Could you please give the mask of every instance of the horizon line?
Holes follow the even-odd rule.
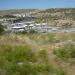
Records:
[[[17,10],[24,9],[22,10],[27,9],[33,9],[37,10],[35,9],[40,10],[53,9],[68,9],[75,8],[75,7],[52,7],[50,8],[14,8],[4,9],[0,9],[0,11],[7,10]]]

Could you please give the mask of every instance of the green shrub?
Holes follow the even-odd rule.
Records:
[[[62,59],[65,59],[69,57],[69,54],[67,52],[69,51],[65,48],[57,48],[59,49],[55,49],[53,53],[57,56]]]
[[[53,70],[54,70],[52,65],[50,64],[45,64],[41,63],[43,64],[38,64],[37,63],[36,68],[38,75],[41,74],[53,74]]]
[[[42,62],[44,62],[48,63],[49,58],[48,55],[48,51],[46,50],[40,50],[38,54],[38,56]]]
[[[48,62],[49,58],[48,55],[48,51],[47,50],[43,50],[39,51],[40,52],[36,54],[34,50],[34,53],[33,50],[29,47],[31,46],[23,45],[16,46],[8,45],[0,45],[0,67],[1,73],[4,73],[1,75],[11,75],[9,74],[14,75],[40,75],[38,74],[45,75],[54,75],[55,73],[55,75],[58,73],[56,72],[55,71],[55,70],[53,66],[53,65]],[[41,60],[43,62],[38,62]],[[64,75],[63,73],[62,75]]]
[[[74,58],[75,58],[75,46],[71,44],[70,44],[66,45],[66,46],[55,49],[54,50],[53,52],[57,57],[62,59],[63,60],[68,60]]]
[[[12,46],[4,46],[4,48],[5,50],[3,50],[3,52],[1,54],[3,54],[5,57],[9,62],[24,62],[24,61],[36,62],[37,61],[37,58],[34,52],[31,50],[31,48],[29,48],[29,46],[28,47],[27,46],[15,46],[15,47],[12,47]],[[5,51],[5,52],[4,52]]]
[[[4,28],[0,22],[0,35],[4,30]]]
[[[36,31],[32,29],[32,30],[29,31],[29,33],[34,34],[32,33],[37,33],[37,31]]]
[[[56,75],[67,75],[65,71],[61,68],[57,70]]]
[[[20,74],[21,75],[33,75],[35,70],[33,65],[27,62],[27,63],[22,64],[24,65],[19,65],[17,69],[17,70]]]

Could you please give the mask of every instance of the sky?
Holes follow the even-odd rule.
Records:
[[[70,7],[74,8],[75,6],[75,0],[0,0],[0,10],[4,10],[13,9],[28,9],[32,8],[37,9],[35,8],[42,9],[55,8],[72,8]]]

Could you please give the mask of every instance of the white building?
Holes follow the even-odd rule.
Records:
[[[30,32],[28,31],[33,30],[39,32],[56,32],[60,30],[60,28],[58,27],[51,27],[46,24],[48,23],[40,23],[28,22],[24,22],[20,23],[14,23],[9,26],[8,25],[8,30],[10,30],[12,32],[20,32],[27,31]]]

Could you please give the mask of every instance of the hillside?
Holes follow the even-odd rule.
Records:
[[[0,10],[0,15],[10,15],[17,14],[21,14],[25,13],[36,12],[40,10],[37,9],[13,9],[9,10]]]
[[[42,33],[38,33],[34,32],[28,33],[24,32],[26,33],[6,33],[2,32],[4,33],[0,34],[0,75],[33,75],[75,75],[75,32],[60,32]],[[33,9],[35,10],[30,9],[24,10],[25,9],[17,10],[8,10],[0,11],[0,15],[4,15],[0,19],[3,19],[2,24],[3,22],[6,23],[7,21],[7,25],[9,24],[9,20],[16,19],[16,20],[21,19],[23,19],[27,17],[17,17],[12,15],[15,14],[24,14],[28,13],[31,17],[30,17],[32,20],[32,16],[36,17],[36,19],[34,19],[34,21],[40,23],[45,22],[49,24],[51,26],[57,26],[66,28],[75,27],[75,8],[71,8],[65,9],[61,8],[63,9],[51,9],[41,10]],[[6,18],[6,22],[5,20]],[[19,20],[18,22],[20,22]]]
[[[61,9],[55,8],[57,9],[47,9],[43,11],[38,12],[40,13],[35,14],[38,18],[37,22],[46,22],[50,25],[52,26],[56,26],[69,27],[75,27],[75,8],[59,8]]]
[[[65,27],[75,27],[75,8],[54,8],[56,9],[50,8],[52,9],[43,9],[45,10],[37,9],[21,9],[7,10],[2,10],[0,11],[0,15],[9,15],[18,14],[22,15],[20,14],[24,15],[22,14],[27,14],[31,16],[37,17],[38,18],[33,21],[40,23],[45,22],[47,22],[50,26],[54,26]]]

